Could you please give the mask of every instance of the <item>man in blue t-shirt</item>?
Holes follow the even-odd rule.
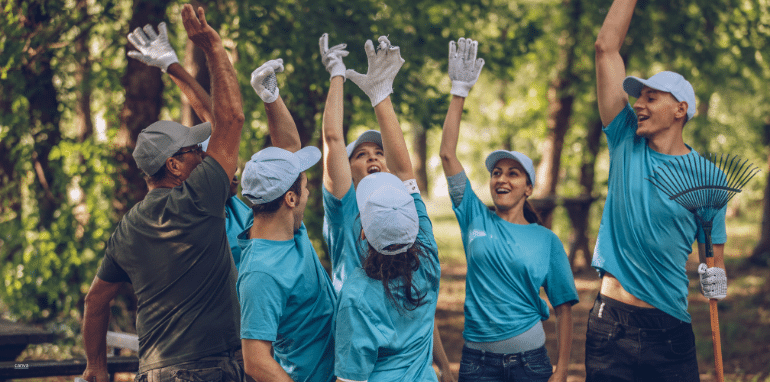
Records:
[[[629,27],[636,0],[615,0],[611,7],[596,40],[597,93],[599,110],[610,153],[609,187],[592,263],[602,276],[601,289],[589,317],[586,344],[586,381],[622,380],[699,381],[699,375],[690,316],[687,312],[688,280],[684,267],[696,239],[702,263],[705,258],[704,234],[692,213],[668,198],[646,179],[658,168],[679,157],[697,157],[697,153],[684,143],[682,133],[685,123],[692,118],[696,110],[694,89],[680,74],[662,71],[646,80],[626,75],[625,65],[619,52]],[[726,293],[723,253],[725,238],[724,208],[715,218],[712,233],[715,267],[702,267],[701,284],[706,298],[724,298]],[[628,95],[637,98],[632,108]]]
[[[244,167],[241,184],[243,197],[250,202],[254,217],[253,224],[238,236],[241,253],[237,290],[241,309],[241,334],[245,372],[252,380],[326,382],[334,381],[334,345],[332,329],[336,302],[336,296],[330,279],[311,244],[302,220],[309,196],[305,171],[321,159],[320,149],[310,146],[300,149],[300,140],[296,127],[278,93],[277,87],[270,91],[264,88],[264,84],[275,83],[274,72],[283,70],[282,60],[270,61],[253,72],[251,83],[264,102],[267,109],[284,116],[282,131],[291,139],[273,142],[277,146],[266,148],[255,154]]]

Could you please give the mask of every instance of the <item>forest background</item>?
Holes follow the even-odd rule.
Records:
[[[448,42],[465,36],[479,41],[479,55],[487,63],[466,104],[458,153],[481,197],[487,195],[483,157],[495,148],[514,149],[531,155],[538,169],[535,201],[549,226],[561,237],[576,272],[588,267],[606,191],[608,156],[596,105],[593,43],[612,0],[279,0],[219,0],[192,4],[205,7],[208,21],[220,33],[241,81],[246,119],[240,151],[240,165],[269,142],[263,105],[249,84],[250,72],[269,59],[283,58],[286,71],[277,75],[280,91],[297,124],[303,145],[321,146],[320,125],[329,78],[319,56],[318,38],[328,32],[330,45],[348,43],[346,67],[366,72],[365,41],[386,34],[401,50],[405,63],[395,80],[392,98],[409,144],[421,190],[431,200],[446,198],[446,184],[438,155],[441,127],[450,98],[447,71]],[[128,58],[127,34],[135,28],[166,21],[180,61],[205,87],[210,88],[204,55],[187,39],[179,17],[182,2],[155,0],[1,0],[0,27],[0,271],[4,277],[0,295],[0,312],[7,318],[50,327],[71,340],[78,336],[84,297],[95,274],[107,239],[123,214],[146,194],[146,185],[131,156],[139,131],[158,119],[173,119],[189,125],[199,121],[170,78],[159,70]],[[698,105],[696,117],[685,126],[685,139],[696,151],[735,154],[764,169],[729,205],[728,217],[741,241],[729,255],[736,269],[751,270],[758,278],[763,297],[770,292],[765,281],[770,273],[770,158],[770,0],[640,0],[622,52],[629,74],[647,77],[661,70],[679,71],[694,84]],[[377,124],[367,96],[351,83],[345,83],[345,127],[348,138]],[[311,199],[304,219],[321,258],[327,259],[321,233],[320,165],[308,171]],[[129,284],[113,310],[116,327],[132,331],[134,302]],[[770,298],[760,297],[765,305],[764,331],[770,332]],[[446,261],[465,262],[461,254]],[[463,251],[459,239],[452,250]]]

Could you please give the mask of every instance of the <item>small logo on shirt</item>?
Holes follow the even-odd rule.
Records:
[[[470,232],[469,239],[471,241],[475,239],[475,238],[487,236],[486,232],[480,230],[476,230],[476,229]]]

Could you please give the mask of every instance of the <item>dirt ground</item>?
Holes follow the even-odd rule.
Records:
[[[724,327],[722,335],[724,366],[726,381],[770,381],[770,342],[769,327],[760,320],[761,315],[751,314],[757,320],[746,322],[745,318],[737,316],[744,313],[734,312],[729,303],[725,304],[720,303],[720,322]],[[465,266],[442,266],[442,281],[436,316],[439,326],[443,344],[454,373],[457,377],[461,358],[463,321],[463,307],[465,280]],[[595,271],[585,270],[575,275],[575,280],[581,302],[573,306],[573,342],[568,382],[585,381],[584,352],[586,325],[589,311],[599,289],[600,281]],[[711,349],[712,345],[707,300],[691,292],[690,307],[699,355],[701,378],[703,382],[715,381],[713,359]],[[546,346],[553,362],[556,362],[555,318],[553,314],[544,324],[547,339]],[[692,279],[697,263],[688,264],[688,270],[691,276],[691,287],[697,284],[697,279]],[[743,320],[737,325],[723,325],[730,320]],[[766,280],[765,274],[759,273],[755,276]],[[745,270],[733,270],[733,275],[738,272],[748,272]],[[759,312],[768,310],[758,306]],[[744,353],[739,349],[744,347],[748,349]],[[728,275],[732,271],[728,265]]]

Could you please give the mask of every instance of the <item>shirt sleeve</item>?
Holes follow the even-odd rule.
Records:
[[[633,109],[628,102],[622,111],[616,116],[610,124],[603,129],[607,137],[608,143],[608,147],[611,151],[623,141],[628,138],[635,136],[637,127],[637,117]]]
[[[551,233],[551,248],[549,269],[543,286],[550,302],[553,307],[567,303],[573,305],[578,302],[578,296],[575,285],[574,278],[570,266],[568,257],[561,242],[555,234]]]
[[[466,176],[463,195],[461,202],[457,206],[453,206],[453,210],[457,219],[464,238],[465,239],[466,234],[472,220],[482,213],[489,213],[489,209],[478,197],[472,189],[469,179]]]
[[[97,271],[97,275],[101,280],[112,283],[125,282],[131,282],[131,281],[128,275],[110,256],[105,255],[100,266],[99,270]]]
[[[286,306],[286,290],[271,276],[265,272],[251,271],[239,275],[238,290],[239,301],[241,308],[241,338],[269,341],[276,341],[280,321]]]
[[[225,217],[225,205],[230,196],[229,193],[230,180],[222,167],[213,157],[207,156],[200,165],[193,170],[187,180],[183,183],[181,191],[188,194],[190,198],[196,205],[197,209],[208,215]]]
[[[463,198],[465,189],[466,187],[466,183],[468,180],[467,176],[464,170],[459,173],[452,176],[447,177],[448,191],[454,207],[457,207],[461,202]]]
[[[376,327],[376,321],[371,319],[366,313],[353,306],[347,306],[341,308],[337,313],[335,331],[335,375],[339,378],[357,381],[364,381],[368,379],[373,370],[378,355],[378,351],[382,344],[386,343],[385,337]]]

